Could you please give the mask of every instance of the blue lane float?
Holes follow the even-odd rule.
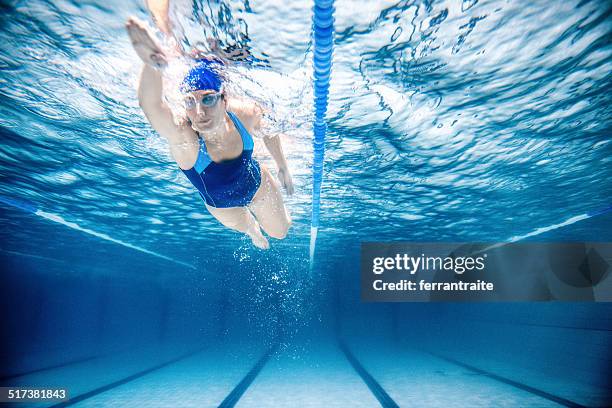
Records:
[[[313,61],[314,77],[314,109],[315,115],[313,127],[313,149],[314,153],[313,166],[313,180],[312,211],[310,245],[310,265],[312,269],[320,216],[320,197],[323,172],[325,142],[327,127],[326,118],[332,62],[334,29],[334,0],[315,0],[313,11],[313,25],[314,49]]]
[[[132,244],[124,241],[119,240],[102,233],[86,228],[82,227],[76,223],[65,220],[62,216],[55,214],[42,211],[38,206],[33,203],[0,195],[0,202],[24,212],[36,215],[50,221],[61,224],[70,228],[122,246],[180,265],[192,269],[197,269],[192,265],[187,263]]]

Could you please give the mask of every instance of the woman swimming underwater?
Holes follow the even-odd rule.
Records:
[[[162,97],[163,81],[161,72],[167,65],[172,52],[166,52],[142,22],[131,17],[125,25],[136,52],[144,63],[140,79],[138,93],[139,103],[152,127],[167,140],[172,155],[181,170],[198,190],[209,212],[226,227],[245,233],[251,238],[254,245],[263,249],[269,248],[269,242],[260,229],[273,238],[282,239],[286,236],[291,223],[279,186],[267,169],[252,157],[254,141],[251,135],[261,131],[262,110],[256,103],[228,96],[224,88],[223,61],[214,57],[198,58],[183,80],[180,89],[184,99],[184,109],[189,122],[184,125],[176,125],[171,110]],[[278,166],[278,178],[289,195],[293,193],[293,184],[281,146],[280,137],[264,135],[264,143]],[[163,19],[156,18],[158,25],[164,31]]]

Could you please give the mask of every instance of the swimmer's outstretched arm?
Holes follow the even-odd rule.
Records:
[[[169,141],[170,150],[174,158],[182,168],[189,168],[197,156],[198,145],[197,136],[191,127],[187,125],[181,126],[175,124],[172,112],[162,99],[163,87],[163,80],[160,70],[166,66],[168,57],[151,32],[147,29],[145,24],[135,18],[131,17],[126,24],[128,34],[136,52],[144,63],[140,79],[138,93],[139,103],[145,115],[154,129]]]

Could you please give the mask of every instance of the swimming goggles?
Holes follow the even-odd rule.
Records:
[[[209,93],[202,96],[199,102],[205,107],[211,107],[215,105],[221,97],[221,93]],[[192,96],[189,96],[184,99],[185,107],[187,109],[194,109],[197,103],[196,98]]]

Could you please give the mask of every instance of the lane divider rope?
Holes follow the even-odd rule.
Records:
[[[315,117],[313,127],[313,149],[314,153],[313,164],[313,184],[311,229],[309,254],[311,271],[313,264],[316,241],[318,232],[320,215],[320,199],[323,170],[326,132],[327,132],[326,114],[328,105],[329,86],[332,63],[334,28],[334,0],[314,0],[313,19],[314,52],[313,58],[314,80],[314,105]]]

